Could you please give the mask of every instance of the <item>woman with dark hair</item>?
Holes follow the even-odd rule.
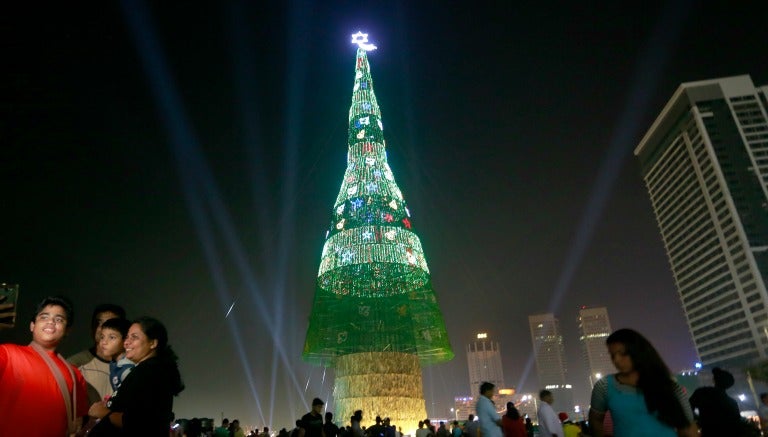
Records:
[[[698,432],[682,388],[673,380],[669,369],[649,341],[636,331],[629,329],[620,329],[609,336],[606,341],[612,361],[618,372],[598,380],[593,389],[589,417],[594,437],[603,437],[603,421],[606,411],[610,411],[613,420],[615,436],[619,437],[650,436],[660,437],[695,436]]]
[[[163,324],[154,318],[142,317],[133,322],[125,340],[126,357],[134,362],[136,366],[107,403],[97,402],[91,406],[88,414],[101,420],[91,431],[89,436],[158,436],[167,437],[172,416],[173,397],[179,394],[184,388],[178,368],[177,357],[168,343],[168,334]]]
[[[525,428],[525,424],[519,412],[515,407],[513,402],[507,402],[506,407],[507,408],[506,413],[501,417],[502,425],[502,429],[504,437],[526,437],[527,433]]]

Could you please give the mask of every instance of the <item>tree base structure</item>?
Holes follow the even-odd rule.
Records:
[[[413,435],[418,427],[418,421],[427,417],[423,395],[422,374],[418,356],[410,354],[394,352],[365,352],[338,356],[335,361],[334,415],[338,422],[347,425],[355,410],[363,410],[362,426],[368,427],[375,423],[375,416],[389,417],[392,425],[402,429],[403,433]]]

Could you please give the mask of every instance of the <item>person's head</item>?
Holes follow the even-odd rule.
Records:
[[[725,390],[733,386],[735,382],[733,375],[729,372],[718,367],[714,367],[712,371],[714,382],[715,387],[721,389]]]
[[[228,427],[229,425],[229,420],[228,418],[224,418],[222,422],[222,427]]]
[[[326,412],[325,414],[325,418],[326,422],[330,422],[329,423],[333,421],[333,413],[331,412]]]
[[[268,427],[264,427],[263,430],[263,431],[265,434],[269,434],[269,429]]]
[[[452,424],[453,424],[454,427],[458,427],[459,425],[458,421],[456,420],[454,420]]]
[[[381,417],[377,415],[375,418],[375,420],[376,424],[380,424],[382,423],[382,419]]]
[[[137,364],[149,358],[156,356],[158,352],[164,349],[168,343],[168,337],[166,329],[158,320],[148,317],[143,317],[136,320],[130,327],[124,344],[126,351],[126,357]]]
[[[418,428],[423,428],[424,426],[424,422],[420,420],[418,423]]]
[[[637,372],[641,378],[645,375],[656,373],[662,371],[669,377],[670,373],[657,351],[647,339],[635,330],[625,328],[617,330],[608,337],[606,341],[611,358],[614,365],[620,374],[625,374],[633,372]]]
[[[236,430],[240,428],[240,424],[238,419],[236,419],[232,421],[230,425],[230,428]]]
[[[101,325],[100,332],[100,338],[97,349],[99,356],[113,360],[115,359],[125,351],[124,342],[131,324],[128,320],[120,318],[114,318],[106,321]]]
[[[93,311],[91,319],[91,329],[94,340],[97,345],[100,340],[100,330],[103,323],[107,320],[114,318],[126,318],[126,312],[121,306],[108,303],[96,305]]]
[[[548,390],[544,389],[539,392],[539,399],[544,402],[551,404],[553,403],[554,399],[552,392]]]
[[[355,411],[354,411],[353,415],[357,420],[358,421],[362,421],[363,415],[363,411],[361,410],[357,410]]]
[[[507,402],[506,406],[507,410],[506,415],[510,418],[514,420],[518,420],[521,417],[516,407],[515,407],[513,402]]]
[[[324,406],[324,402],[320,399],[318,398],[314,398],[312,402],[312,411],[316,414],[321,414],[322,411]]]
[[[474,421],[475,416],[473,415],[475,414],[469,414],[468,417],[468,422],[470,422]]]
[[[481,395],[489,398],[492,398],[494,394],[495,385],[489,382],[482,382],[479,388],[479,391]]]
[[[30,322],[30,331],[32,335],[33,342],[46,349],[51,350],[55,349],[74,323],[74,313],[71,302],[66,298],[62,296],[50,296],[41,300],[36,307],[35,313]]]
[[[768,393],[764,393],[766,392],[760,394],[760,399],[762,404],[767,405],[768,405]]]

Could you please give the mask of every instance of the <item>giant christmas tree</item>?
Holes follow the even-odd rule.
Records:
[[[421,366],[446,361],[453,358],[442,315],[438,307],[425,257],[408,208],[387,161],[380,110],[375,96],[367,55],[375,46],[368,44],[367,35],[358,32],[351,41],[358,44],[352,101],[349,116],[347,168],[334,207],[321,258],[312,310],[303,355],[305,361],[335,368],[334,408],[337,420],[345,423],[356,409],[364,410],[364,425],[377,415],[389,416],[393,423],[407,431],[416,429],[418,420],[427,417],[422,387]]]

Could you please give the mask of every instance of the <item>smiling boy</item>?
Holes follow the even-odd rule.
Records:
[[[88,408],[86,386],[85,380],[77,369],[66,362],[56,351],[59,344],[73,324],[73,312],[71,303],[64,297],[46,297],[38,305],[30,324],[32,342],[26,346],[7,344],[0,345],[0,425],[0,436],[31,435],[47,436],[64,435],[72,431],[69,424],[73,417],[68,412],[62,391],[54,372],[58,374],[66,382],[66,391],[71,405],[76,411],[75,417],[79,418],[87,414]],[[79,419],[75,419],[74,429],[79,427]],[[55,371],[49,366],[47,359],[55,367]]]

